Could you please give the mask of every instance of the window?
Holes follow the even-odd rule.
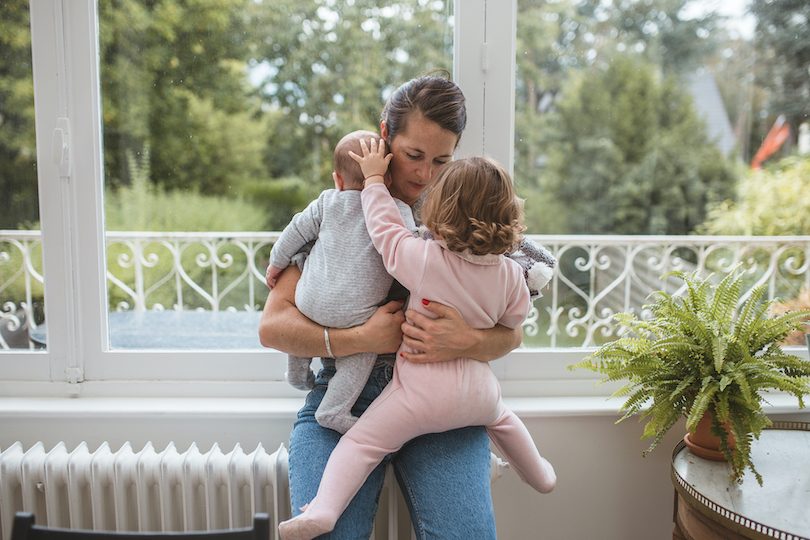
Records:
[[[781,181],[783,196],[775,183],[756,178],[746,165],[759,160],[773,125],[791,129],[794,137],[807,116],[807,62],[794,53],[800,43],[807,44],[806,9],[783,2],[727,2],[715,5],[697,2],[614,2],[518,0],[516,29],[515,128],[515,182],[526,203],[528,231],[543,235],[560,259],[560,271],[548,295],[536,303],[535,321],[524,343],[542,347],[590,347],[614,338],[612,314],[632,310],[639,315],[650,291],[674,291],[682,282],[658,278],[673,269],[724,274],[740,263],[752,274],[747,286],[769,282],[769,297],[796,298],[807,281],[808,239],[735,240],[704,235],[806,235],[810,230],[774,213],[799,179]],[[772,209],[729,213],[724,202],[735,198],[748,179]],[[796,153],[793,136],[784,138],[782,146],[770,145],[770,164]],[[804,216],[803,208],[791,208],[792,212]]]
[[[0,275],[0,351],[39,351],[45,348],[43,317],[42,249],[38,227],[39,216],[33,96],[33,80],[29,12],[26,2],[5,3],[0,10],[0,51],[0,73],[4,74],[0,80],[0,177],[0,192],[2,196],[2,211],[0,215]]]
[[[272,233],[284,225],[292,213],[328,184],[333,144],[345,130],[375,127],[379,107],[395,85],[431,67],[450,69],[467,96],[469,117],[458,155],[488,154],[512,167],[534,234],[561,256],[561,271],[528,326],[526,347],[493,364],[507,396],[593,394],[593,375],[566,372],[610,327],[609,318],[633,293],[630,283],[649,291],[657,276],[673,266],[699,265],[741,256],[746,246],[711,237],[696,241],[686,236],[706,216],[681,212],[728,196],[729,178],[717,161],[713,185],[696,190],[669,180],[675,170],[688,179],[701,178],[716,154],[709,143],[682,150],[681,134],[700,131],[698,116],[686,111],[684,90],[665,74],[713,73],[719,95],[754,95],[745,145],[735,150],[748,161],[775,120],[777,109],[764,107],[765,89],[737,83],[749,80],[747,44],[704,13],[681,3],[673,13],[652,2],[619,3],[519,0],[340,2],[307,0],[235,1],[225,10],[218,4],[80,0],[30,3],[33,60],[42,254],[46,293],[47,350],[3,351],[4,379],[78,383],[101,395],[297,395],[283,383],[284,355],[235,340],[202,343],[213,334],[181,335],[182,326],[202,327],[193,317],[207,317],[216,330],[237,314],[256,321],[264,301],[263,272]],[[616,256],[644,259],[648,272],[607,274]],[[600,124],[610,97],[628,89],[644,99],[626,100],[608,111],[619,125]],[[801,265],[772,275],[779,288],[809,279]],[[806,240],[793,238],[790,247],[768,243],[762,253],[810,253]],[[725,41],[710,65],[697,65],[702,47],[721,35]],[[735,103],[728,116],[733,126],[747,102]],[[680,118],[695,123],[668,131],[666,122]],[[608,306],[607,290],[618,291],[619,307]],[[262,212],[248,211],[247,201],[263,201]],[[692,55],[676,54],[675,44],[692,46]],[[656,150],[627,157],[652,141]],[[26,5],[24,0],[13,0],[4,10]],[[63,143],[54,163],[54,141]]]
[[[324,188],[332,187],[332,149],[342,136],[356,128],[376,130],[383,98],[402,80],[432,66],[452,71],[452,4],[444,2],[399,2],[391,4],[235,1],[228,4],[171,4],[131,0],[98,3],[103,121],[108,324],[111,349],[261,349],[256,329],[267,292],[263,277],[273,235],[261,231],[278,231]]]

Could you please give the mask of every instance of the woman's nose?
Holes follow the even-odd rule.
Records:
[[[421,179],[426,180],[430,180],[432,176],[432,168],[430,164],[424,164],[418,168],[417,173]]]

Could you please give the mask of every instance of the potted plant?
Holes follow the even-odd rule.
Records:
[[[584,368],[607,375],[602,382],[626,380],[626,384],[614,393],[614,397],[629,396],[621,409],[626,412],[619,422],[637,413],[647,420],[642,438],[654,438],[644,455],[653,450],[671,427],[683,416],[691,437],[703,416],[708,414],[711,435],[719,439],[719,452],[732,466],[731,480],[741,482],[745,469],[749,467],[761,485],[762,479],[751,461],[750,444],[770,422],[763,412],[763,391],[776,390],[790,393],[798,399],[799,407],[804,408],[803,396],[809,393],[810,362],[784,352],[779,342],[787,333],[802,326],[802,320],[810,314],[808,310],[789,312],[769,318],[768,312],[771,302],[761,302],[765,286],[756,287],[741,303],[743,273],[732,272],[716,285],[694,273],[676,271],[661,277],[675,276],[683,280],[686,286],[682,297],[660,291],[652,294],[658,299],[648,307],[652,317],[643,320],[630,313],[615,315],[624,337],[604,345],[582,362],[568,367],[571,369]]]

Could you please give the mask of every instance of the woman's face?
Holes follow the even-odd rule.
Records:
[[[459,138],[456,134],[442,128],[434,122],[425,118],[419,113],[412,113],[404,130],[397,133],[388,150],[394,155],[389,167],[391,179],[390,191],[393,196],[409,204],[416,202],[435,177],[439,169],[451,159]],[[384,139],[388,139],[387,127],[384,122],[381,127],[381,134]]]

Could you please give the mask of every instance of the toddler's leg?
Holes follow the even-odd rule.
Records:
[[[551,464],[540,455],[526,427],[518,417],[501,403],[502,410],[498,419],[494,424],[487,426],[487,430],[492,440],[522,480],[541,493],[550,493],[556,485],[556,474]]]
[[[282,540],[308,540],[333,529],[338,519],[357,493],[370,473],[386,455],[396,451],[418,432],[412,427],[419,424],[418,418],[410,413],[402,392],[398,390],[389,391],[396,381],[392,381],[363,415],[355,427],[342,437],[329,458],[316,496],[301,514],[280,524],[279,530]],[[402,412],[404,417],[401,423],[398,418]]]
[[[285,376],[286,380],[295,388],[301,390],[311,390],[314,386],[315,375],[310,368],[311,358],[293,356],[288,354],[287,369]]]
[[[336,358],[336,373],[329,382],[326,393],[314,416],[321,426],[334,430],[342,434],[347,432],[358,419],[350,413],[366,382],[376,360],[376,353],[360,353],[353,355]]]

